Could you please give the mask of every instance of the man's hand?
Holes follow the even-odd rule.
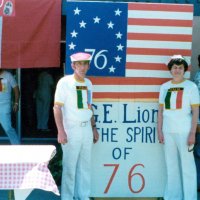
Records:
[[[63,144],[67,143],[68,141],[66,132],[64,130],[62,131],[58,131],[58,137],[57,140],[58,138],[58,143]]]
[[[97,127],[93,127],[93,143],[96,143],[99,139],[99,134],[96,128]]]
[[[19,106],[18,103],[14,103],[13,108],[13,112],[15,113],[19,110]]]

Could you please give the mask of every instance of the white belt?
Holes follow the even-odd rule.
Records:
[[[84,121],[79,123],[80,125],[80,127],[84,127],[87,126],[90,121]]]
[[[84,127],[88,125],[89,122],[90,124],[90,120],[88,121],[77,121],[69,120],[68,119],[69,123],[73,123],[81,127]]]

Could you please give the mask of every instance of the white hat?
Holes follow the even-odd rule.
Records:
[[[173,55],[170,59],[170,60],[175,59],[183,59],[184,61],[184,57],[181,55]]]
[[[82,52],[77,53],[73,54],[70,56],[71,62],[80,61],[89,61],[93,58],[92,57],[90,54]]]

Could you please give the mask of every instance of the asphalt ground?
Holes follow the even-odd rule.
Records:
[[[28,196],[26,200],[61,200],[60,196],[55,195],[54,193],[41,190],[37,189],[34,189],[31,194]],[[124,199],[131,200],[162,200],[162,198],[95,198],[92,200],[126,200]],[[7,190],[0,190],[0,200],[14,200],[13,195],[13,193],[9,193],[9,191]],[[198,194],[198,200],[200,200],[200,191]]]

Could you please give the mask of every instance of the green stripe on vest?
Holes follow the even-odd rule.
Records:
[[[83,107],[83,101],[82,94],[82,90],[77,90],[77,104],[79,105],[77,105],[79,109],[82,109]]]
[[[168,91],[166,96],[165,99],[165,107],[166,109],[170,109],[170,101],[171,95],[171,91]]]

